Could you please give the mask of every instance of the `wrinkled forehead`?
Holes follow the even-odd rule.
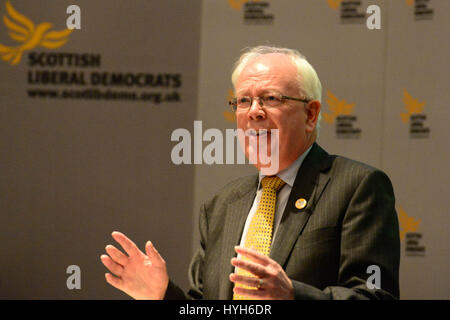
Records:
[[[254,58],[247,63],[240,74],[236,84],[236,90],[246,89],[248,86],[253,85],[260,87],[271,84],[288,88],[298,88],[298,83],[297,70],[291,59],[286,55],[278,53],[272,53],[259,56]]]

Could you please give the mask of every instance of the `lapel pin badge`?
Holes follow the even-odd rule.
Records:
[[[295,203],[295,207],[298,209],[302,209],[306,207],[307,203],[307,202],[304,198],[301,198],[297,199]]]

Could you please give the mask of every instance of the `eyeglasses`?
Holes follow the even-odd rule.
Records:
[[[283,100],[291,100],[300,101],[308,104],[311,100],[292,97],[287,96],[276,93],[270,93],[255,97],[247,96],[243,96],[234,98],[228,102],[232,110],[235,111],[239,110],[242,111],[250,108],[253,103],[253,99],[257,99],[261,107],[270,107],[268,108],[278,107],[282,104]]]

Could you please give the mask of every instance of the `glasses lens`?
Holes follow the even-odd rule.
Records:
[[[262,96],[255,98],[261,102],[263,106],[270,107],[278,107],[281,103],[281,95],[274,93],[269,93]],[[241,109],[247,109],[251,106],[252,102],[253,99],[249,96],[244,96],[240,97],[236,97],[236,107]]]
[[[251,98],[247,96],[242,96],[244,97],[238,97],[237,100],[237,107],[240,108],[248,108],[251,104]]]
[[[276,107],[280,105],[281,103],[281,96],[276,94],[267,94],[261,97],[263,101],[265,106],[270,107]]]

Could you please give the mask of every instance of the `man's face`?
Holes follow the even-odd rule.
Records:
[[[274,174],[286,168],[300,156],[313,142],[313,137],[312,133],[315,126],[320,105],[318,101],[310,102],[313,106],[312,114],[303,102],[291,100],[283,100],[281,106],[272,108],[261,107],[255,98],[252,104],[248,110],[236,110],[237,127],[243,131],[252,130],[258,131],[265,128],[268,133],[266,137],[269,151],[273,143],[277,143],[270,133],[270,129],[278,129],[279,137],[278,150],[279,154],[278,169]],[[257,97],[267,93],[277,93],[292,97],[301,98],[299,92],[296,69],[290,58],[282,54],[266,54],[253,59],[245,66],[236,82],[235,93],[237,97],[244,96]],[[246,137],[245,153],[248,158],[253,151],[249,144],[249,138]],[[262,169],[259,160],[255,165],[258,169]]]

